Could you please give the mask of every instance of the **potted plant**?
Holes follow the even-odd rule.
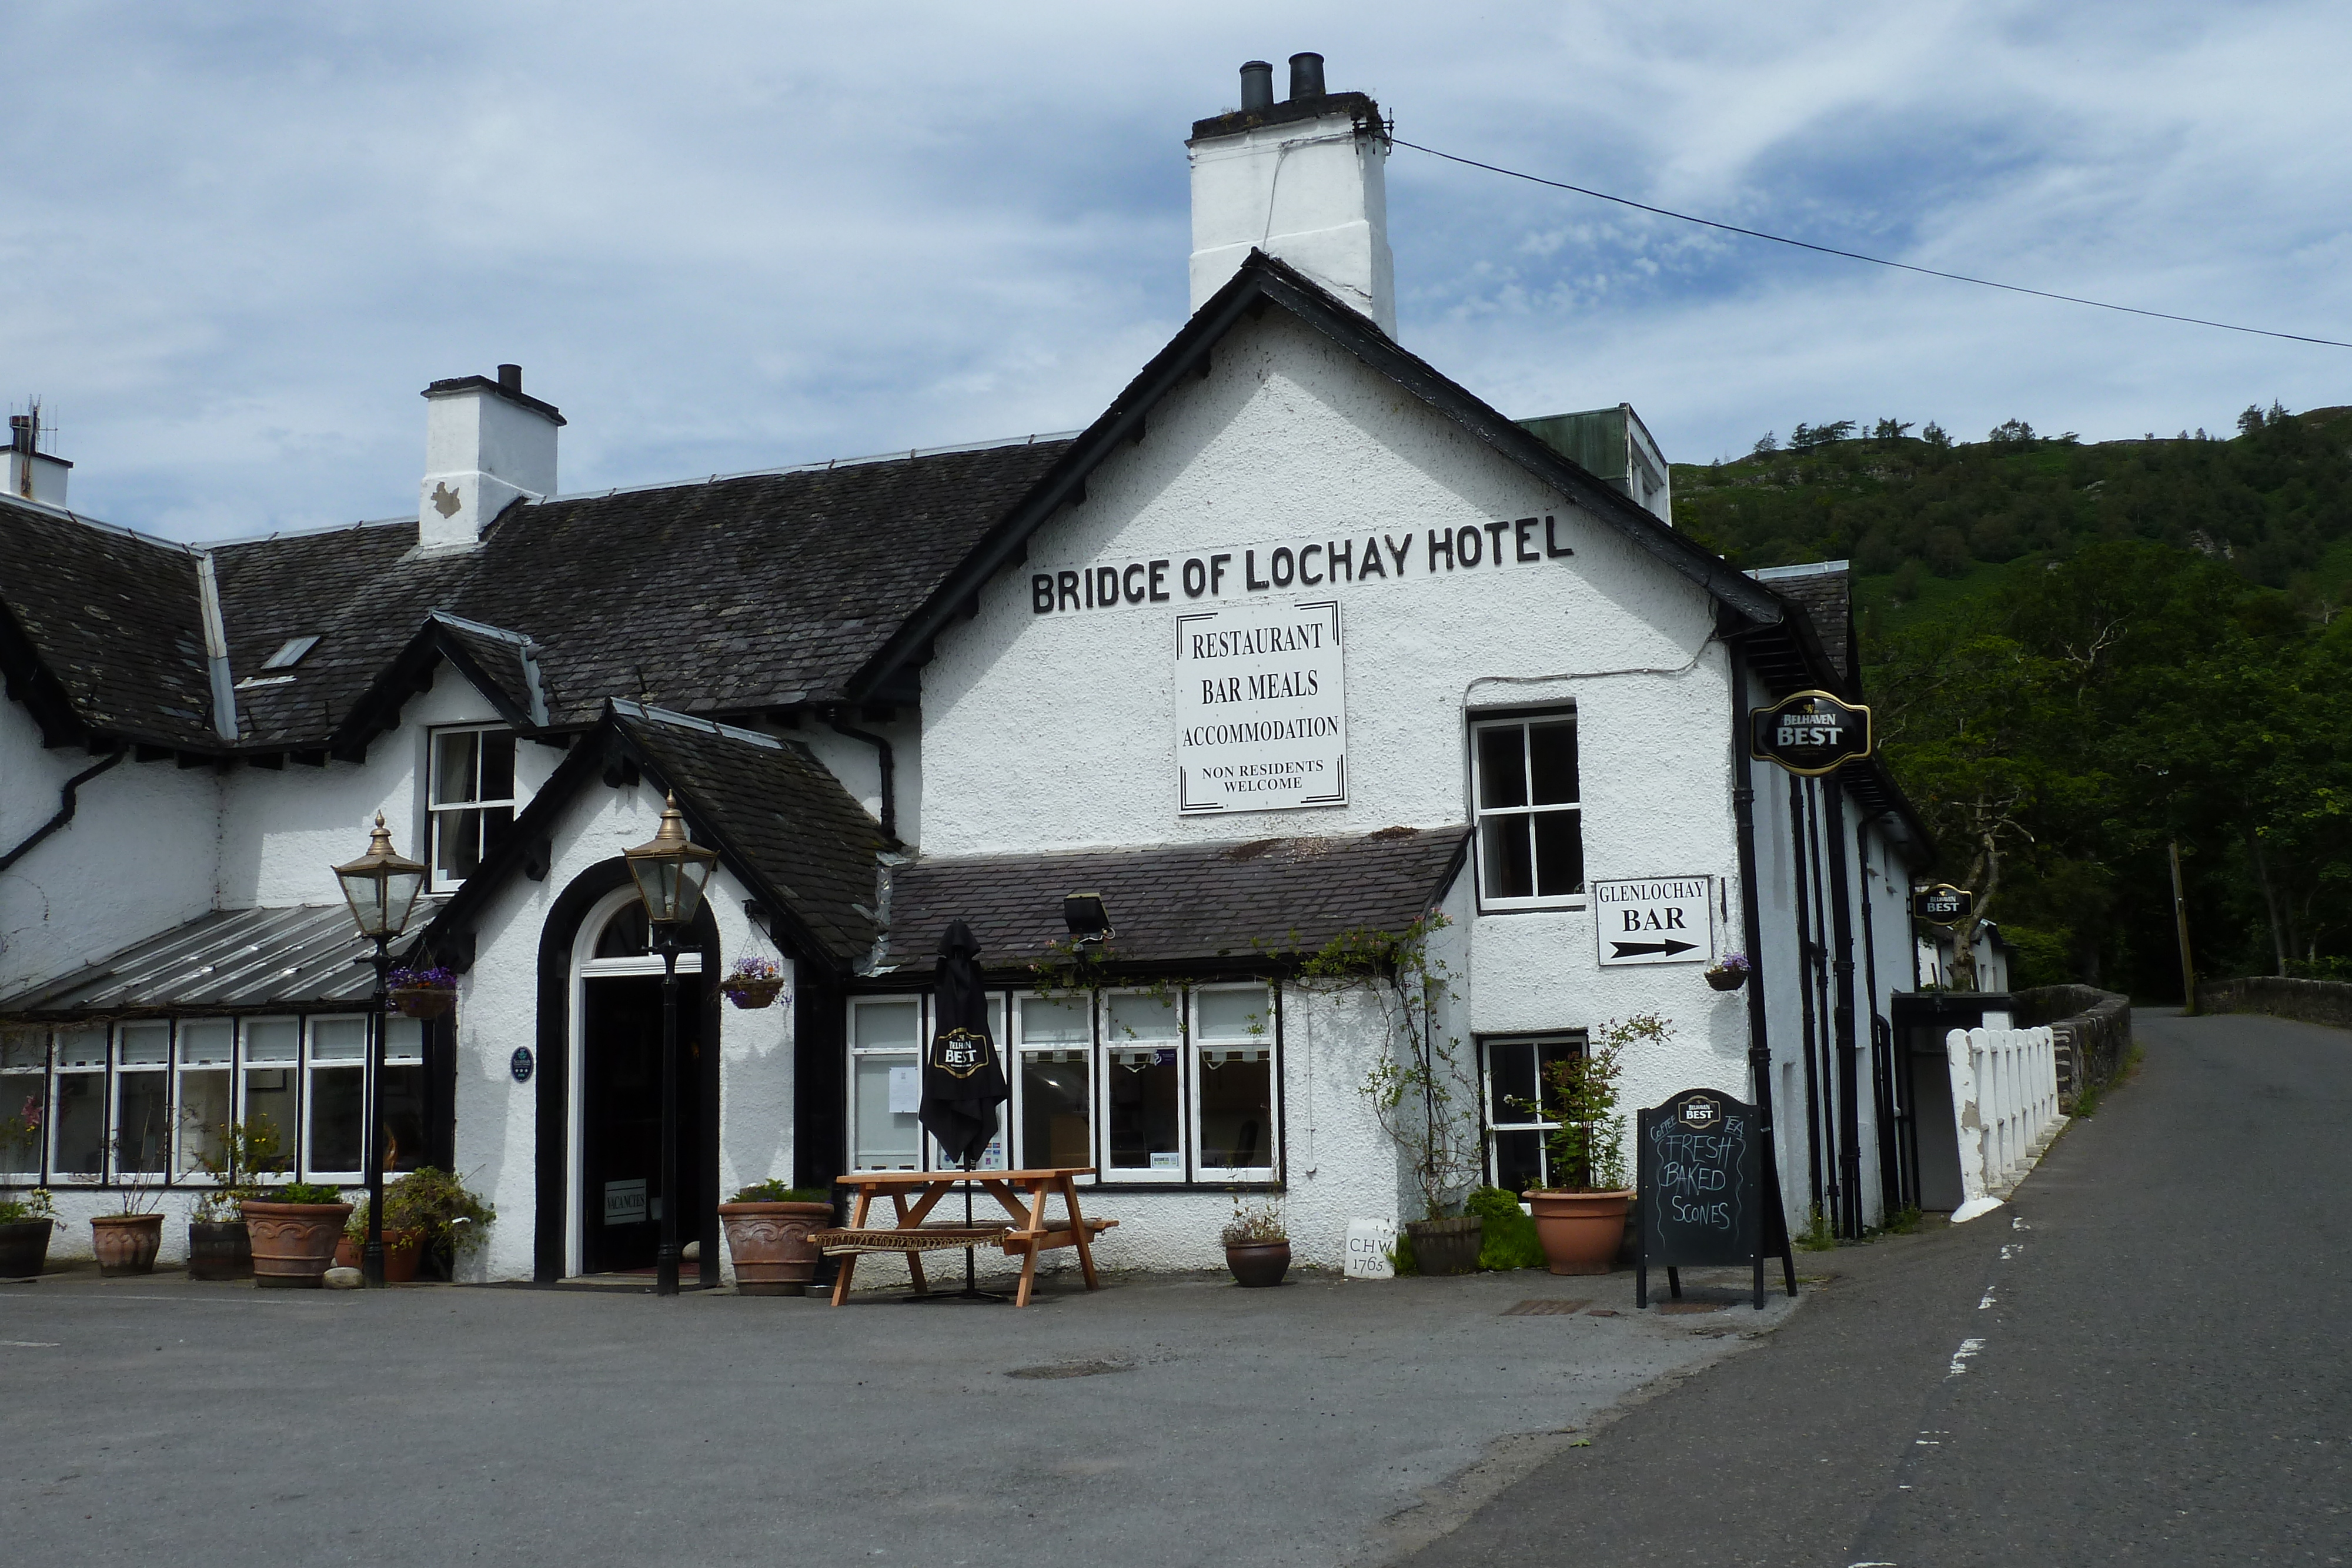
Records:
[[[161,1189],[145,1172],[125,1170],[121,1140],[110,1140],[120,1183],[116,1190],[117,1207],[115,1212],[91,1216],[93,1249],[102,1278],[152,1273],[160,1248],[163,1216],[160,1211]]]
[[[1358,1086],[1381,1130],[1405,1156],[1417,1183],[1425,1218],[1404,1225],[1416,1270],[1423,1274],[1468,1274],[1476,1271],[1485,1227],[1481,1215],[1459,1213],[1458,1204],[1484,1166],[1484,1147],[1476,1116],[1464,1112],[1476,1103],[1476,1082],[1461,1061],[1461,1040],[1440,1027],[1440,1009],[1460,1001],[1446,962],[1428,956],[1429,936],[1450,923],[1443,914],[1431,914],[1397,935],[1352,929],[1333,939],[1300,966],[1307,979],[1367,989],[1383,1013],[1391,1049]]]
[[[0,1278],[18,1279],[37,1276],[45,1268],[46,1255],[56,1218],[52,1195],[45,1188],[34,1188],[17,1197],[0,1197]]]
[[[384,1251],[384,1279],[386,1283],[409,1283],[415,1280],[425,1239],[423,1231],[399,1224],[398,1208],[387,1186],[383,1241]],[[336,1246],[334,1262],[336,1267],[362,1268],[368,1229],[369,1202],[362,1193],[352,1206]]]
[[[352,1207],[332,1186],[299,1182],[268,1187],[268,1198],[247,1197],[241,1206],[250,1239],[256,1288],[319,1288],[334,1260],[337,1242]]]
[[[392,969],[386,978],[387,992],[394,1007],[404,1016],[419,1019],[436,1018],[448,1011],[455,1000],[457,979],[455,973],[443,966],[402,967]]]
[[[467,1187],[453,1172],[426,1165],[399,1177],[386,1188],[385,1215],[388,1234],[392,1229],[416,1238],[420,1257],[428,1254],[442,1260],[454,1278],[454,1260],[483,1243],[496,1218],[495,1207]]]
[[[731,1003],[739,1009],[764,1009],[774,1004],[784,980],[780,967],[774,961],[757,956],[740,956],[721,979],[720,989]]]
[[[1749,960],[1742,954],[1730,952],[1705,970],[1705,977],[1710,986],[1720,992],[1736,990],[1748,980],[1752,969]]]
[[[1664,1047],[1671,1038],[1671,1024],[1652,1012],[1609,1022],[1582,1053],[1553,1062],[1547,1071],[1549,1103],[1519,1105],[1559,1124],[1547,1139],[1550,1173],[1559,1185],[1526,1193],[1551,1273],[1568,1275],[1605,1274],[1611,1270],[1622,1242],[1627,1209],[1633,1194],[1626,1186],[1625,1116],[1615,1112],[1625,1050],[1637,1042]]]
[[[1290,1246],[1279,1203],[1271,1199],[1258,1205],[1246,1205],[1235,1196],[1233,1218],[1223,1227],[1222,1239],[1228,1266],[1238,1285],[1250,1289],[1280,1285],[1291,1260]]]
[[[822,1254],[807,1239],[810,1231],[830,1225],[834,1215],[829,1191],[792,1187],[777,1177],[747,1186],[719,1208],[735,1272],[738,1294],[803,1296]]]
[[[189,1223],[189,1271],[192,1279],[205,1281],[237,1281],[253,1275],[251,1242],[243,1210],[246,1200],[260,1196],[257,1173],[281,1166],[278,1134],[266,1116],[250,1123],[223,1124],[217,1143],[199,1148],[195,1159],[215,1185],[198,1196]]]

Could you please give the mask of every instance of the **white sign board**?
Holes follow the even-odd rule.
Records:
[[[646,1221],[649,1217],[647,1181],[643,1178],[606,1182],[604,1188],[604,1223],[608,1226],[635,1224]]]
[[[919,1068],[912,1065],[894,1065],[888,1069],[887,1090],[887,1112],[892,1114],[919,1114],[920,1107],[920,1089]]]
[[[1383,1280],[1394,1278],[1394,1267],[1390,1255],[1395,1244],[1396,1228],[1390,1222],[1367,1218],[1351,1218],[1349,1222],[1345,1245],[1344,1277],[1350,1279]]]
[[[1179,808],[1182,815],[1280,810],[1347,804],[1346,750],[1340,611],[1337,601],[1297,602],[1273,601],[1177,615],[1175,622],[1175,706]]]
[[[1591,887],[1600,963],[1603,966],[1706,963],[1713,956],[1715,901],[1712,876],[1656,878],[1594,883]]]

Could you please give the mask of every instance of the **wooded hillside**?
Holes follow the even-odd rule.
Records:
[[[1978,889],[1980,908],[2023,953],[2021,984],[2079,978],[2159,999],[2180,994],[2166,852],[2179,842],[2200,974],[2292,972],[2352,977],[2352,617],[2338,613],[2352,576],[2352,408],[2294,413],[2249,408],[2232,438],[2191,434],[2089,444],[2009,423],[1975,444],[1893,421],[1805,426],[1735,463],[1675,469],[1676,524],[1744,568],[1843,557],[1855,562],[1865,682],[1889,761],[1939,839],[1942,877]]]

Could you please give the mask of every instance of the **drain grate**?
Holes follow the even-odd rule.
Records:
[[[1129,1364],[1096,1360],[1072,1362],[1011,1369],[1004,1375],[1011,1378],[1037,1380],[1073,1378],[1121,1373],[1133,1369]]]
[[[1521,1301],[1504,1310],[1500,1315],[1557,1315],[1575,1313],[1590,1304],[1588,1299],[1532,1299]]]
[[[1715,1312],[1725,1310],[1724,1303],[1684,1301],[1670,1301],[1658,1303],[1655,1310],[1664,1314],[1685,1314]]]

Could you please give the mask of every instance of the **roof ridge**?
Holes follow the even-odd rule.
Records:
[[[650,706],[627,699],[607,697],[607,705],[617,714],[648,722],[716,735],[782,752],[789,749],[782,741],[762,733],[668,709]]]
[[[726,482],[746,478],[822,472],[894,462],[908,462],[933,456],[1001,449],[1076,438],[1082,430],[1066,430],[919,448],[893,449],[876,454],[814,460],[801,463],[715,474],[701,477],[557,493],[541,498],[536,504],[593,499]]]

